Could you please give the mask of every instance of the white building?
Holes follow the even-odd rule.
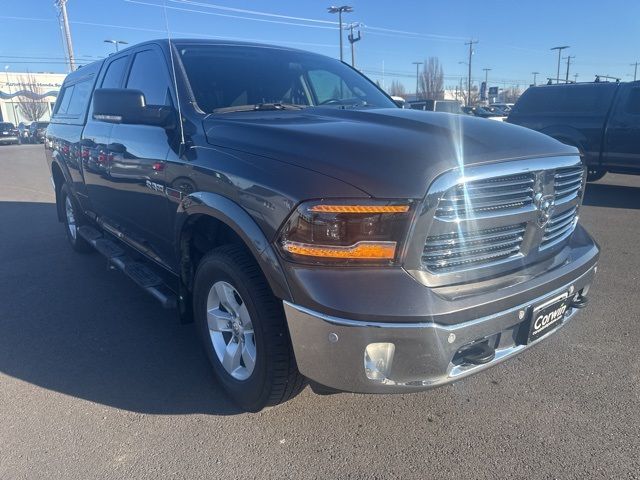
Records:
[[[36,120],[48,121],[62,83],[66,74],[43,73],[13,72],[6,70],[0,73],[0,121],[7,121],[17,125],[21,122],[28,124],[35,120],[28,117],[24,107],[26,102],[30,101],[44,104],[42,116]]]

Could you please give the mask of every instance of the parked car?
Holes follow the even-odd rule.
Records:
[[[412,109],[428,111],[433,111],[451,113],[463,113],[462,111],[460,102],[453,100],[419,100],[417,101],[412,101],[408,102]]]
[[[39,122],[34,122],[30,124],[29,129],[30,138],[33,143],[43,143],[45,138],[45,132],[50,122],[43,122],[37,121]]]
[[[20,139],[18,131],[12,123],[8,122],[0,122],[0,144],[20,144]]]
[[[640,82],[615,83],[602,82],[580,83],[538,86],[527,89],[520,98],[509,115],[508,122],[528,127],[546,134],[563,142],[578,148],[588,169],[588,181],[598,181],[608,172],[632,174],[640,174],[640,92]]]
[[[555,332],[585,306],[599,256],[598,247],[578,221],[584,186],[584,171],[577,149],[525,128],[467,117],[402,109],[365,76],[335,59],[288,48],[209,40],[159,40],[133,46],[73,72],[65,79],[46,135],[45,152],[55,187],[57,213],[72,248],[80,253],[95,249],[167,308],[176,307],[183,323],[193,320],[220,385],[243,409],[257,410],[289,399],[311,379],[313,388],[369,393],[412,392],[456,381],[517,355]]]
[[[498,109],[491,110],[490,108],[481,106],[473,107],[473,115],[483,118],[500,121],[504,121],[506,117],[503,112],[496,110]]]
[[[503,114],[508,115],[512,109],[514,105],[514,103],[493,103],[488,106],[499,109]]]
[[[29,125],[25,124],[24,122],[20,122],[17,128],[19,133],[19,137],[20,143],[30,143],[30,138]]]

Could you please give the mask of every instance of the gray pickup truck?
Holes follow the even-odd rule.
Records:
[[[133,46],[71,73],[64,82],[46,134],[45,148],[56,194],[58,214],[72,247],[81,253],[96,250],[167,308],[176,308],[182,322],[194,321],[220,386],[243,408],[254,411],[292,398],[310,380],[314,389],[371,393],[412,392],[452,382],[513,357],[565,326],[586,303],[599,256],[598,247],[578,222],[585,183],[585,171],[577,149],[525,128],[459,115],[401,109],[370,80],[342,62],[311,53],[279,47],[232,42],[196,40],[159,40]]]

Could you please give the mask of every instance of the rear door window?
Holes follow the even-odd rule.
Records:
[[[86,110],[91,92],[92,82],[88,79],[74,85],[73,91],[69,102],[66,109],[66,115],[75,116],[83,115]]]
[[[128,56],[123,56],[113,60],[107,67],[101,86],[103,88],[119,88],[121,85],[124,72],[127,64]]]
[[[557,114],[603,114],[609,106],[615,89],[615,84],[585,84],[570,86],[551,86],[533,87],[524,92],[517,104],[517,114],[538,114],[542,113]]]
[[[55,110],[54,114],[59,115],[65,115],[67,111],[73,92],[75,88],[75,85],[69,85],[63,89],[61,93],[61,97]]]

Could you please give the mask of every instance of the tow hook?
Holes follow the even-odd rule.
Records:
[[[475,365],[482,365],[491,362],[495,357],[495,349],[488,344],[485,340],[484,342],[477,342],[461,348],[454,357],[454,363],[470,364]]]
[[[571,301],[571,306],[578,309],[581,309],[586,307],[589,301],[587,297],[580,294],[579,294]]]

